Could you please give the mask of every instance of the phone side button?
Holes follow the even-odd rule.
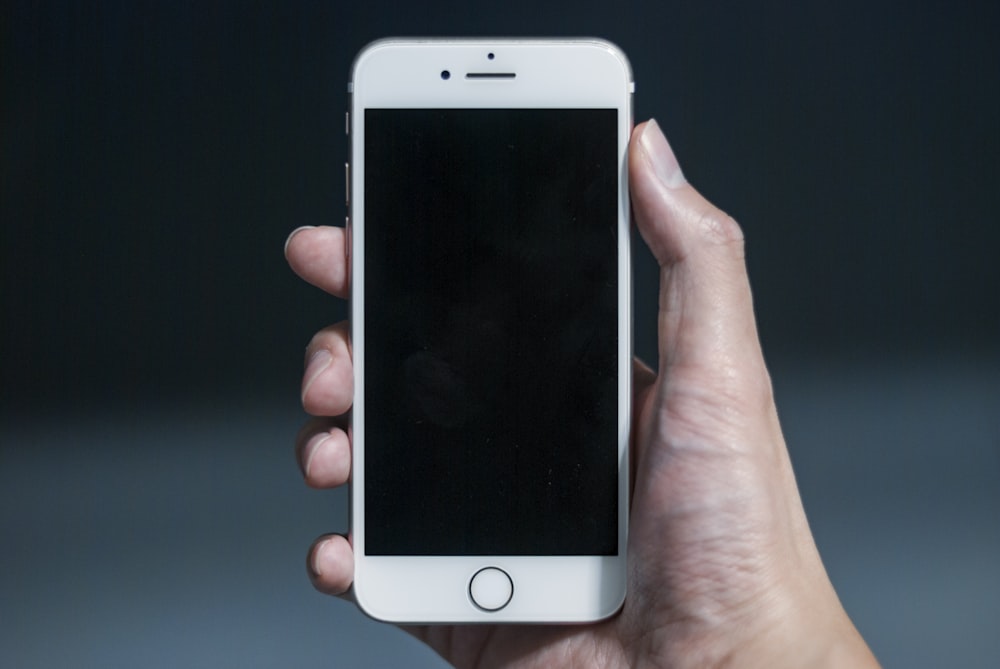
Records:
[[[484,567],[474,574],[469,583],[469,595],[474,605],[485,612],[496,612],[506,607],[513,597],[513,583],[511,577],[504,571],[496,567]]]
[[[345,257],[349,259],[350,258],[352,241],[351,234],[351,222],[349,214],[348,216],[345,216]]]

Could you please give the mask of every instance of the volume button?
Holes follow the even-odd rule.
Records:
[[[350,180],[350,166],[349,162],[345,162],[345,205],[349,206],[350,200],[350,189],[351,185]]]
[[[345,216],[345,256],[349,259],[351,255],[352,236],[350,216]]]
[[[350,112],[346,110],[345,115],[345,135],[350,136]]]

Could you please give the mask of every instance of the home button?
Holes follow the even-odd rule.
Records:
[[[505,571],[495,567],[484,567],[474,574],[469,585],[469,594],[472,601],[478,608],[488,612],[494,612],[503,609],[511,600],[513,593],[513,581]]]

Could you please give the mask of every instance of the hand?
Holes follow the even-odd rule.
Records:
[[[654,121],[636,127],[631,140],[629,164],[634,215],[639,231],[660,264],[659,331],[659,370],[655,373],[637,360],[634,370],[633,460],[635,471],[630,523],[628,596],[618,616],[590,626],[423,626],[408,629],[457,667],[543,667],[576,666],[733,667],[879,666],[845,613],[829,581],[808,528],[777,417],[769,378],[757,337],[740,227],[686,182],[668,144]],[[301,401],[314,416],[341,416],[351,407],[352,371],[347,326],[342,323],[317,333],[308,347]],[[348,288],[343,231],[335,227],[296,230],[286,244],[286,255],[293,269],[305,280],[343,298]],[[308,424],[298,438],[298,458],[308,485],[325,488],[342,485],[350,478],[350,439],[339,419],[319,418]],[[354,555],[346,538],[331,534],[316,541],[308,557],[314,587],[331,594],[344,593],[351,585]]]

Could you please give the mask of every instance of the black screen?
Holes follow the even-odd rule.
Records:
[[[616,109],[368,109],[365,113],[365,475],[366,552],[371,555],[611,555],[617,554],[618,413],[617,148]]]

